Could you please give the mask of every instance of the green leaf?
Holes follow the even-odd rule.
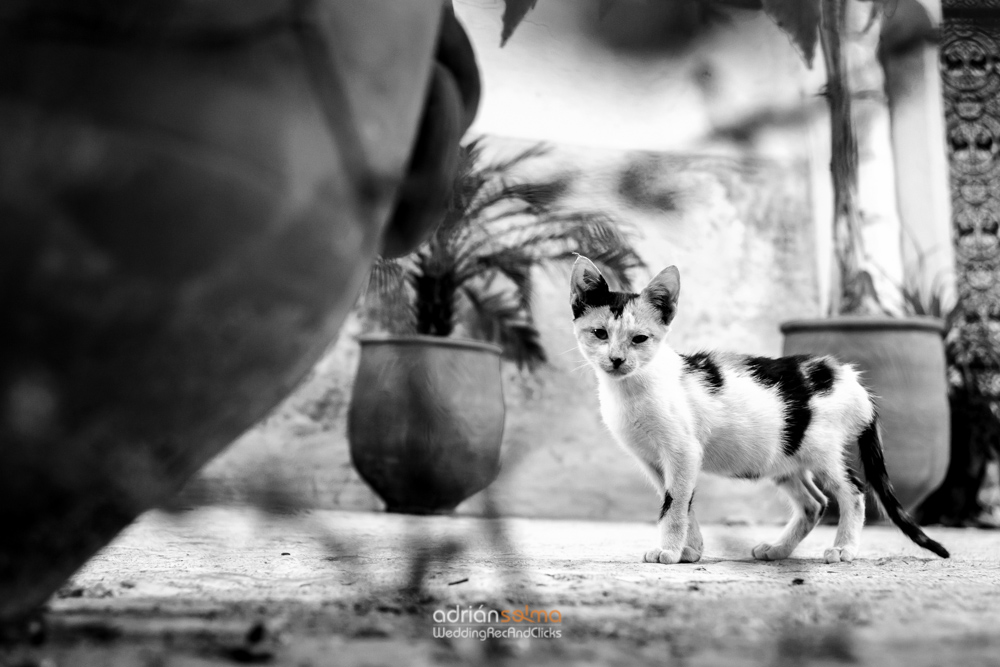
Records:
[[[802,54],[807,66],[811,68],[815,53],[818,36],[818,30],[820,18],[820,0],[763,0],[763,9],[770,17],[789,37]]]
[[[537,0],[505,0],[505,10],[503,16],[503,28],[501,38],[501,46],[504,46],[520,23],[528,12],[535,7]]]

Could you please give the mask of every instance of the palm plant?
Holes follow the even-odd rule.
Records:
[[[630,288],[629,270],[645,266],[630,244],[622,225],[599,211],[566,208],[562,202],[571,182],[566,174],[538,180],[515,176],[515,171],[549,151],[539,144],[505,159],[485,160],[479,139],[460,148],[459,167],[446,215],[434,234],[410,255],[395,259],[378,259],[372,271],[364,309],[370,322],[390,333],[447,336],[457,333],[499,344],[506,358],[531,371],[547,360],[532,313],[534,286],[533,269],[575,260],[577,253],[587,255],[604,270],[605,275],[625,289]]]

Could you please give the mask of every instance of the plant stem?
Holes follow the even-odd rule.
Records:
[[[866,296],[874,296],[861,266],[865,255],[861,230],[861,217],[858,202],[858,147],[852,112],[852,103],[847,64],[842,42],[847,31],[846,4],[849,0],[821,0],[820,41],[827,72],[827,86],[826,97],[830,111],[831,133],[831,167],[834,195],[833,239],[835,264],[831,278],[830,315],[861,311]]]

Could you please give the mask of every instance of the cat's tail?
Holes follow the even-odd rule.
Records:
[[[860,457],[868,484],[881,501],[887,515],[900,530],[917,545],[934,553],[943,558],[947,558],[951,555],[943,546],[926,535],[901,506],[895,495],[886,469],[882,443],[878,428],[879,422],[877,413],[873,413],[872,419],[858,438]]]

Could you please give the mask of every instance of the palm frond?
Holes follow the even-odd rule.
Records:
[[[438,231],[447,234],[450,229],[461,225],[467,217],[467,212],[472,202],[481,197],[481,191],[490,184],[491,179],[478,170],[476,166],[480,159],[481,151],[478,141],[473,141],[459,148],[459,161],[456,178],[453,186],[444,221]]]
[[[362,295],[362,316],[365,330],[377,330],[395,334],[407,334],[415,332],[416,315],[412,290],[409,286],[409,277],[412,272],[412,262],[408,258],[388,259],[378,257],[369,273],[367,286]]]
[[[538,143],[520,151],[509,157],[498,159],[478,165],[477,170],[488,177],[508,173],[525,162],[549,154],[552,149],[548,144]],[[480,150],[477,157],[481,157],[481,149],[478,139],[470,143]]]
[[[381,296],[388,295],[397,291],[405,283],[408,272],[405,266],[405,260],[400,258],[389,259],[378,256],[370,269],[366,291]]]
[[[583,254],[596,261],[600,261],[615,280],[627,288],[631,284],[629,271],[646,267],[619,225],[603,213],[591,211],[570,211],[554,213],[534,220],[528,224],[510,225],[504,230],[496,232],[473,249],[476,255],[492,254],[491,245],[503,247],[504,251],[512,249],[531,256],[537,265],[575,260],[576,254]]]
[[[569,190],[570,180],[567,175],[562,175],[545,181],[506,183],[501,193],[502,198],[523,204],[523,212],[539,215],[549,211]]]
[[[631,245],[625,225],[598,211],[569,209],[563,204],[572,184],[572,177],[565,173],[532,179],[521,168],[526,162],[549,153],[549,147],[537,144],[506,158],[486,159],[484,146],[478,139],[462,146],[457,177],[445,216],[435,233],[410,256],[396,260],[380,260],[373,271],[368,294],[379,294],[380,317],[390,326],[404,326],[390,321],[394,316],[418,333],[448,335],[465,325],[471,335],[501,344],[506,358],[531,371],[546,361],[532,313],[534,270],[575,260],[577,252],[588,256],[600,266],[610,280],[628,288],[630,271],[645,266]],[[400,300],[409,302],[406,313],[398,308]]]
[[[491,190],[496,190],[496,186],[503,183],[511,171],[523,163],[549,153],[551,148],[543,144],[536,144],[509,157],[485,161],[482,156],[483,147],[479,138],[461,146],[460,151],[458,172],[451,202],[451,208],[462,213],[465,218],[475,218],[476,212],[472,206],[473,202],[479,200],[479,196],[484,187],[491,186]]]
[[[546,362],[547,357],[540,342],[540,335],[530,318],[529,314],[509,294],[502,292],[484,292],[472,286],[465,286],[462,293],[472,313],[472,327],[480,338],[500,345],[503,349],[503,356],[516,364],[519,369],[533,371]]]
[[[620,227],[603,214],[599,213],[585,217],[574,224],[567,224],[562,234],[556,234],[549,246],[549,261],[556,262],[575,261],[577,254],[586,256],[598,265],[607,278],[618,284],[620,289],[630,290],[632,286],[631,273],[638,269],[645,269],[646,265],[636,252]]]
[[[498,177],[477,187],[475,196],[469,198],[463,202],[464,207],[463,212],[464,217],[475,224],[482,224],[488,219],[487,213],[492,211],[492,218],[503,218],[515,215],[543,215],[554,208],[569,190],[571,179],[568,174],[562,174],[544,181],[518,182]]]
[[[939,270],[931,276],[929,265],[931,253],[923,249],[905,224],[903,230],[913,245],[915,256],[904,268],[903,283],[894,285],[902,300],[904,314],[930,316],[944,319],[950,325],[956,305],[954,290],[954,276],[951,270]],[[928,285],[926,281],[929,276],[931,279]]]
[[[633,270],[646,268],[645,264],[630,248],[621,247],[592,251],[587,257],[599,267],[606,278],[618,283],[616,289],[626,291],[634,289],[630,274]],[[574,253],[573,258],[575,262],[576,253]],[[571,260],[567,256],[566,261]]]
[[[939,275],[926,287],[922,284],[917,276],[908,277],[899,288],[899,292],[902,299],[905,313],[913,315],[938,317],[947,321],[954,306],[953,299],[948,299],[948,282],[943,275]]]
[[[521,307],[530,311],[533,292],[532,268],[538,264],[537,258],[522,248],[508,247],[493,253],[476,258],[475,265],[468,267],[468,271],[458,274],[467,281],[479,277],[493,278],[491,274],[500,274],[510,282],[516,293],[516,299]]]

